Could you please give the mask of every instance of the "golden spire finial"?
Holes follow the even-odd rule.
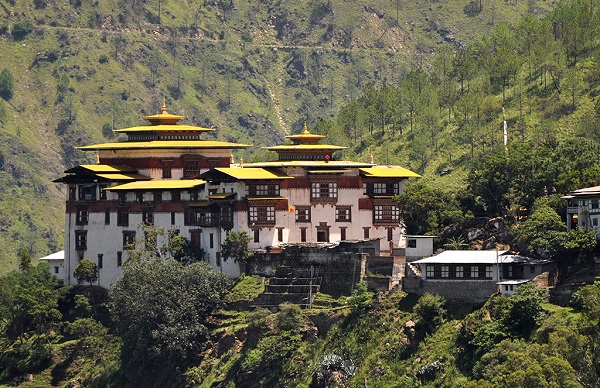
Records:
[[[374,164],[374,156],[372,155],[370,155],[370,163],[373,164]]]
[[[304,127],[302,133],[303,134],[310,134],[309,130],[308,132],[306,121],[304,121]]]
[[[166,102],[166,98],[163,98],[163,104],[161,109],[162,113],[166,113],[167,111]]]

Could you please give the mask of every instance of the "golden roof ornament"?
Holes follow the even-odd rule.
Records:
[[[304,135],[309,135],[310,133],[307,128],[307,124],[305,120],[304,122],[304,126],[303,130],[301,134]]]

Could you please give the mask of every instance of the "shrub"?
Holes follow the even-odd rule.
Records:
[[[428,293],[425,293],[417,302],[414,308],[414,313],[417,315],[419,323],[425,328],[426,332],[432,332],[443,323],[446,315],[446,311],[444,307],[445,299],[441,296]]]
[[[31,21],[27,20],[23,20],[23,21],[16,22],[14,25],[11,33],[14,40],[18,41],[22,40],[29,34],[33,31],[33,25]]]

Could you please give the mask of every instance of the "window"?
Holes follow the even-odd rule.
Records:
[[[340,241],[341,239],[343,241],[347,239],[347,228],[345,227],[340,227]]]
[[[184,225],[188,226],[192,225],[196,225],[196,212],[190,209],[186,209],[184,213]]]
[[[393,241],[393,229],[392,227],[388,227],[387,230],[387,239],[388,243],[389,241]]]
[[[59,272],[59,266],[55,266],[53,267],[54,269],[54,274],[58,274]]]
[[[175,212],[171,212],[170,215],[171,221],[171,225],[175,225]]]
[[[337,200],[338,194],[337,183],[333,182],[313,182],[311,185],[311,200],[324,200],[326,201]]]
[[[75,244],[76,250],[86,250],[87,248],[87,231],[75,231]]]
[[[277,228],[277,238],[278,242],[283,242],[283,228],[279,227],[281,228]]]
[[[162,193],[160,192],[154,192],[153,195],[153,201],[158,203],[162,201]]]
[[[479,276],[479,267],[477,266],[471,266],[471,278],[478,278]]]
[[[349,206],[336,206],[336,222],[350,222],[351,220],[351,207]]]
[[[456,266],[455,269],[455,277],[458,278],[463,278],[463,272],[464,274],[463,267],[464,266]]]
[[[207,210],[200,211],[196,213],[196,225],[207,226],[213,226],[218,224],[218,215],[217,213],[213,213],[206,209]]]
[[[417,247],[417,243],[416,239],[408,239],[407,244],[407,248],[415,248]]]
[[[136,200],[138,203],[142,203],[144,200],[144,193],[142,192],[138,192],[140,193],[136,193]]]
[[[400,223],[400,210],[397,206],[393,205],[376,205],[374,208],[374,223]]]
[[[275,210],[274,206],[249,206],[249,222],[252,226],[252,224],[275,224]]]
[[[103,266],[103,254],[98,254],[98,267],[100,270]]]
[[[96,200],[96,192],[97,186],[94,184],[88,184],[80,186],[79,191],[79,200],[83,200],[90,201]]]
[[[301,242],[306,242],[307,240],[307,228],[305,227],[301,228],[300,227]]]
[[[446,278],[450,277],[449,276],[449,266],[447,265],[442,265],[441,268],[441,277]]]
[[[536,273],[535,265],[531,265],[530,268],[530,273],[532,274]]]
[[[129,249],[135,242],[136,236],[136,232],[134,231],[123,231],[123,249]]]
[[[222,205],[220,208],[219,215],[219,219],[222,224],[227,223],[232,223],[233,221],[233,208],[230,206],[226,205]]]
[[[371,183],[370,192],[372,195],[379,196],[389,196],[399,194],[399,183],[395,182],[396,183],[382,182]]]
[[[310,222],[311,218],[311,208],[309,207],[302,207],[298,206],[297,208],[296,206],[296,222]]]
[[[200,194],[196,191],[191,191],[189,192],[190,196],[190,201],[198,201],[199,195]]]
[[[105,184],[100,184],[99,186],[100,200],[107,200],[107,190],[106,192],[107,185]]]
[[[599,207],[599,201],[597,199],[593,199],[592,201],[591,199],[591,208],[594,209],[598,209]]]
[[[124,204],[126,201],[127,197],[126,192],[119,192],[118,195],[118,200],[120,204]]]
[[[364,227],[363,230],[363,238],[367,239],[370,238],[370,228],[368,227]]]
[[[431,265],[426,265],[426,278],[434,278],[435,276],[435,267],[437,266]]]
[[[167,160],[165,159],[161,161],[162,163],[162,178],[171,178],[172,176],[171,170],[172,168],[173,160]]]
[[[214,235],[215,234],[211,233],[209,235],[209,247],[210,249],[214,249]]]
[[[191,156],[183,156],[183,178],[195,178],[200,175],[200,160],[199,156],[195,156],[189,155]]]
[[[174,202],[180,202],[181,200],[181,192],[177,191],[172,191],[171,194],[171,201]]]
[[[105,208],[105,225],[110,225],[110,208],[106,207],[108,208]]]
[[[280,196],[279,184],[261,184],[259,185],[249,185],[249,196]]]
[[[153,225],[154,221],[154,214],[153,209],[143,209],[142,214],[142,219],[145,224],[149,225]]]
[[[69,186],[69,200],[73,201],[77,199],[77,187],[75,186]]]
[[[117,213],[117,226],[128,226],[129,222],[129,212],[128,208],[118,208]]]
[[[253,242],[255,243],[259,243],[260,241],[260,230],[258,229],[254,229],[253,232]]]
[[[76,225],[87,225],[88,223],[88,212],[87,208],[83,209],[77,209],[76,216]]]
[[[485,266],[485,277],[491,279],[493,276],[493,267],[491,266]]]
[[[122,265],[122,253],[123,252],[119,251],[117,253],[117,267],[121,267]]]

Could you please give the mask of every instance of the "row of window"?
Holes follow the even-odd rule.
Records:
[[[426,264],[426,278],[431,279],[441,279],[445,278],[458,279],[484,279],[488,280],[493,278],[493,267],[490,265],[470,265],[472,266],[456,265]]]
[[[214,226],[220,223],[229,223],[233,222],[233,214],[231,206],[221,206],[219,210],[210,209],[196,210],[187,210],[184,214],[184,225]],[[248,214],[250,225],[255,224],[275,224],[275,206],[250,206]],[[374,223],[396,223],[400,222],[400,212],[399,208],[393,205],[378,205],[374,207]],[[351,206],[336,206],[335,217],[335,222],[351,222]],[[295,211],[295,218],[296,222],[311,222],[311,207],[307,206],[298,206]],[[121,208],[117,208],[117,226],[129,226],[129,209],[125,207]],[[88,210],[84,208],[79,208],[76,213],[76,225],[87,225],[89,221],[89,214]],[[147,209],[142,209],[142,221],[151,226],[154,222],[154,210],[149,208]],[[111,210],[108,207],[105,211],[105,224],[109,226]],[[175,224],[175,213],[171,212],[171,225]]]
[[[97,196],[97,188],[99,188],[100,200],[107,200],[106,189],[108,185],[104,184],[97,185],[93,184],[79,185],[79,195],[77,198],[77,186],[69,186],[69,200],[94,201]],[[311,185],[311,201],[337,201],[338,197],[338,187],[336,182],[313,182]],[[386,196],[399,194],[399,183],[364,183],[364,194],[369,195],[386,195]],[[248,185],[248,192],[250,196],[280,196],[280,186],[277,184]],[[136,201],[142,203],[146,201],[158,202],[162,201],[162,192],[154,192],[150,193],[138,192],[136,195]],[[190,178],[199,176],[200,166],[192,167],[199,160],[189,160],[190,165],[188,169],[188,176],[184,174],[184,178]],[[170,160],[169,163],[163,163],[163,178],[171,178],[171,173]],[[181,201],[181,192],[177,191],[171,191],[171,202],[177,202]],[[200,193],[192,191],[190,194],[190,201],[197,201]],[[119,192],[119,202],[124,203],[127,198],[127,193]]]

